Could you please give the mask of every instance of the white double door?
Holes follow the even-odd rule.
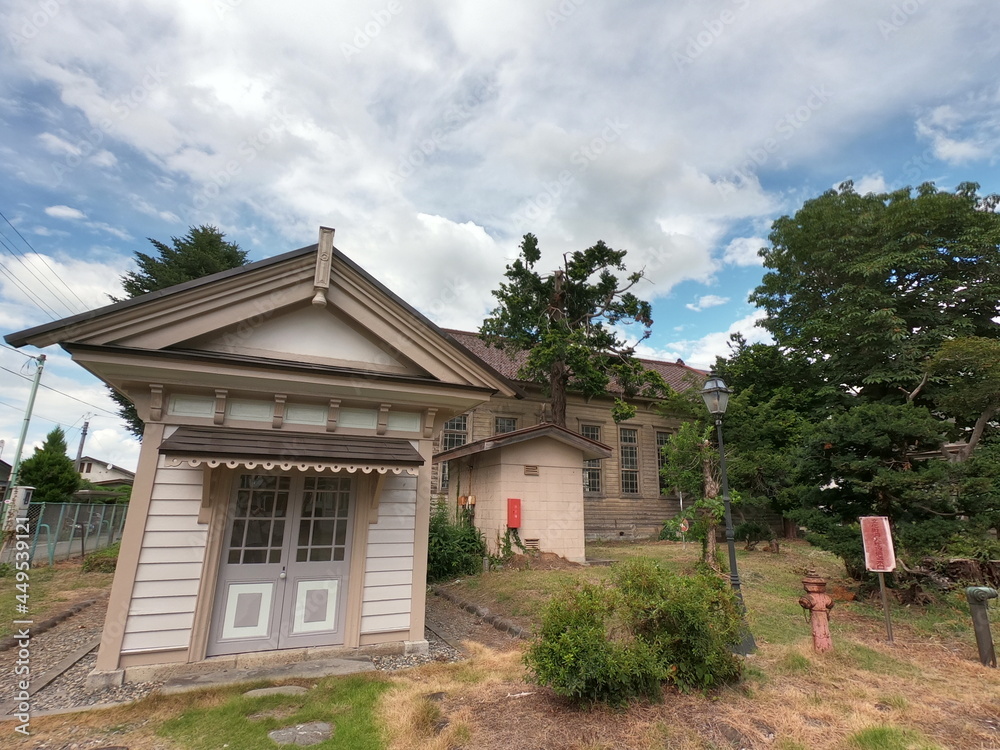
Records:
[[[229,506],[207,654],[216,655],[343,643],[355,489],[352,478],[337,476],[301,476],[245,473],[236,476]]]

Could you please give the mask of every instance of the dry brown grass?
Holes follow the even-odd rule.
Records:
[[[783,750],[837,750],[854,747],[883,750],[889,745],[853,744],[858,733],[876,726],[896,730],[901,747],[975,750],[1000,748],[1000,672],[980,666],[970,631],[944,622],[940,632],[927,627],[926,614],[896,610],[895,644],[887,644],[880,613],[865,601],[839,603],[832,616],[836,651],[822,656],[812,653],[809,628],[796,601],[803,568],[818,567],[835,585],[845,585],[838,560],[798,542],[780,556],[745,554],[746,587],[760,650],[748,660],[744,683],[709,696],[665,692],[662,704],[635,704],[621,711],[598,707],[591,711],[577,710],[547,690],[531,685],[518,659],[509,656],[510,678],[471,685],[455,680],[449,689],[446,666],[433,690],[447,693],[437,704],[443,718],[462,725],[461,742],[444,731],[437,735],[398,734],[394,750],[418,748],[601,750],[615,748],[645,749],[776,748]],[[455,587],[494,611],[509,616],[515,611],[528,623],[552,593],[543,574],[529,571],[467,581]],[[606,556],[650,555],[685,565],[690,554],[679,545],[652,544],[605,547]],[[594,571],[579,571],[573,577],[582,579]]]
[[[397,679],[397,687],[384,696],[381,712],[392,733],[391,750],[538,750],[628,750],[736,748],[806,748],[810,750],[835,750],[851,747],[850,736],[869,727],[888,726],[908,731],[917,739],[911,747],[974,750],[1000,747],[1000,675],[969,660],[967,653],[956,653],[926,644],[902,643],[892,646],[873,640],[867,644],[844,643],[841,650],[823,656],[812,653],[808,641],[785,647],[766,646],[750,660],[751,674],[744,684],[710,695],[683,695],[666,690],[662,704],[634,704],[620,711],[599,706],[589,710],[575,708],[552,693],[529,682],[519,652],[495,653],[481,648],[466,664],[423,667]]]

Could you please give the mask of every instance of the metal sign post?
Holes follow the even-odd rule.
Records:
[[[877,573],[880,587],[881,601],[885,618],[888,642],[893,643],[892,627],[884,577],[884,572],[892,572],[895,568],[895,557],[888,517],[861,517],[860,520],[866,567],[868,571]]]

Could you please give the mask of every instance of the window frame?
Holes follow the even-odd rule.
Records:
[[[619,452],[620,488],[622,495],[641,495],[639,451],[639,429],[632,427],[619,427]],[[634,440],[626,440],[626,432],[634,436]],[[631,488],[634,484],[635,489],[626,489],[627,486]]]
[[[468,443],[469,434],[469,414],[465,413],[448,420],[443,424],[441,439],[441,447],[442,451],[460,447]],[[444,461],[439,464],[438,492],[445,492],[449,489],[450,481],[450,469],[448,461]]]
[[[662,448],[672,439],[674,433],[664,430],[657,430],[655,436],[657,451],[657,471],[658,485],[661,495],[666,493],[668,489],[662,476],[662,470],[665,465]]]
[[[498,415],[494,415],[494,435],[499,435],[518,430],[518,417],[514,416]],[[502,421],[509,423],[513,425],[511,429],[501,430],[499,429],[501,420]]]
[[[602,459],[584,459],[583,466],[583,484],[584,494],[588,496],[596,496],[604,494]],[[601,436],[602,426],[598,424],[580,424],[581,436],[601,443]],[[584,433],[588,430],[596,431],[596,437]],[[596,489],[592,489],[595,476],[596,478]]]

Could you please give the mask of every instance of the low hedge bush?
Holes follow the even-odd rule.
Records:
[[[453,521],[447,504],[439,503],[433,507],[429,527],[428,564],[428,581],[433,582],[464,575],[474,575],[481,572],[483,559],[488,553],[487,547],[482,535],[469,518],[462,517]]]
[[[563,592],[545,609],[540,632],[524,658],[537,682],[578,703],[604,702],[616,705],[633,698],[659,698],[664,683],[683,691],[711,689],[740,678],[743,662],[731,653],[731,646],[738,641],[742,622],[733,594],[719,578],[708,575],[680,576],[665,570],[653,560],[638,558],[619,563],[613,568],[611,586],[583,585]]]

